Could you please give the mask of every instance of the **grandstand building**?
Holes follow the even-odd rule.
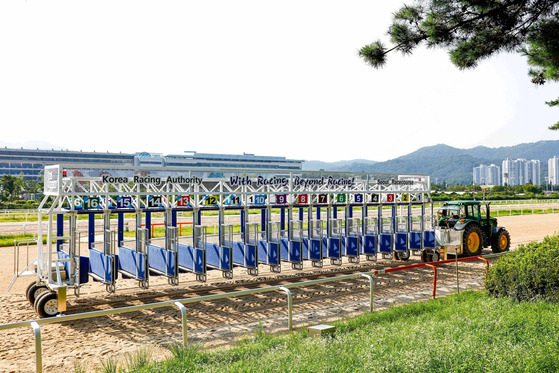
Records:
[[[63,163],[84,163],[94,165],[103,165],[108,167],[116,165],[149,167],[214,168],[278,169],[285,170],[301,170],[303,160],[294,160],[283,157],[261,156],[246,153],[239,155],[199,153],[190,151],[183,154],[177,154],[165,155],[157,153],[149,153],[145,152],[131,153],[88,152],[67,150],[18,149],[5,147],[0,149],[0,177],[5,175],[20,176],[27,180],[41,178],[45,166]]]

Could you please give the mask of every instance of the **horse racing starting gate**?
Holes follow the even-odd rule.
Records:
[[[316,268],[328,263],[340,266],[344,257],[350,262],[358,262],[362,259],[373,261],[379,256],[392,259],[405,259],[435,249],[434,229],[429,176],[360,173],[319,172],[297,170],[193,169],[112,166],[108,169],[81,164],[65,164],[45,167],[44,196],[39,208],[38,243],[36,266],[36,281],[27,289],[27,297],[41,317],[53,316],[66,310],[67,289],[73,289],[77,296],[81,286],[91,279],[105,284],[108,292],[115,292],[119,278],[135,279],[142,289],[149,288],[150,276],[165,276],[172,285],[179,285],[179,273],[190,272],[200,281],[206,281],[208,270],[220,270],[224,278],[232,278],[236,267],[244,267],[249,274],[257,275],[262,265],[277,274],[285,263],[294,269],[302,269],[306,261]],[[163,215],[164,236],[152,236],[154,214]],[[80,218],[88,221],[87,235],[83,239],[75,227]],[[134,228],[129,234],[124,232],[131,222]],[[181,224],[190,224],[184,230]],[[41,225],[46,219],[46,229]]]

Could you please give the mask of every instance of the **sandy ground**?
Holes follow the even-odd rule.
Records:
[[[139,349],[148,349],[155,360],[170,355],[166,346],[181,341],[181,318],[178,309],[169,307],[156,310],[43,326],[43,366],[45,372],[60,372],[73,371],[76,365],[91,371],[113,356],[125,367],[128,356]],[[236,268],[234,280],[223,280],[217,271],[210,272],[207,284],[196,283],[191,274],[182,274],[179,287],[170,287],[163,278],[152,278],[150,290],[141,291],[133,280],[118,281],[116,294],[107,295],[102,284],[86,283],[79,298],[69,297],[68,314],[169,300],[294,282],[313,278],[399,265],[403,263],[381,260],[376,263],[362,261],[359,265],[346,263],[341,267],[326,266],[322,269],[312,269],[308,263],[303,271],[283,270],[279,277],[262,268],[259,278],[246,275],[246,270]],[[287,330],[287,307],[285,294],[277,291],[255,295],[193,304],[188,306],[188,343],[199,343],[208,346],[226,346],[246,335],[253,335],[260,324],[265,332],[283,332]],[[369,285],[364,278],[293,289],[294,326],[298,328],[339,319],[368,311]],[[399,272],[377,277],[375,285],[375,309],[382,309],[393,304],[428,299],[432,293],[432,269],[422,268],[411,271]],[[13,248],[0,248],[0,324],[37,318],[23,293],[32,278],[20,278],[10,293],[5,290],[13,275]],[[30,327],[0,332],[0,372],[33,372],[35,362],[33,333]],[[559,231],[559,214],[500,217],[499,224],[508,228],[514,246],[541,238]],[[460,288],[482,286],[484,264],[471,262],[460,264]],[[455,291],[456,279],[454,266],[449,265],[440,267],[438,283],[438,296]],[[35,257],[35,252],[32,246],[29,257]],[[25,261],[25,248],[20,259]]]

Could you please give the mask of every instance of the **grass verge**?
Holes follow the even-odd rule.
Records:
[[[465,292],[432,301],[394,307],[381,312],[368,313],[354,319],[335,323],[337,327],[336,337],[308,338],[305,329],[290,335],[269,336],[258,331],[252,340],[245,341],[229,349],[209,351],[196,347],[183,348],[177,347],[172,348],[174,357],[160,363],[152,363],[133,371],[138,372],[550,372],[559,370],[559,305],[542,302],[517,303],[507,298],[495,299],[482,292]]]

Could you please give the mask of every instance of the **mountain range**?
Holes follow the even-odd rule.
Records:
[[[559,140],[549,140],[504,147],[494,148],[480,146],[468,149],[461,149],[442,144],[421,148],[411,153],[388,161],[378,162],[361,159],[335,162],[305,161],[303,165],[303,170],[319,170],[332,171],[394,173],[407,173],[430,174],[432,182],[440,182],[444,181],[450,184],[471,184],[473,180],[473,168],[483,164],[494,164],[500,167],[503,160],[507,158],[517,159],[540,160],[540,164],[542,183],[547,175],[547,165],[548,159],[559,155]]]

